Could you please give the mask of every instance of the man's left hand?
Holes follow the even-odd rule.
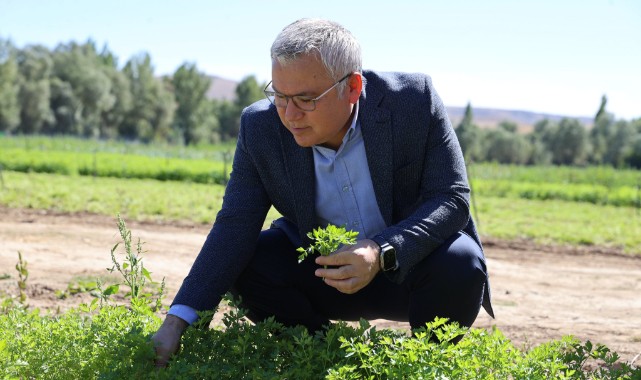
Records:
[[[356,244],[345,246],[328,256],[320,256],[315,259],[316,264],[331,267],[326,269],[320,268],[315,271],[315,275],[324,279],[325,283],[335,288],[343,293],[350,294],[355,293],[369,284],[380,270],[379,246],[373,241],[368,239],[359,240]]]

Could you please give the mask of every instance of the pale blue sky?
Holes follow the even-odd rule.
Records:
[[[301,17],[322,17],[338,21],[352,31],[362,44],[365,68],[377,70],[423,72],[432,76],[439,93],[447,105],[464,106],[469,100],[473,106],[524,110],[573,116],[594,116],[603,94],[609,96],[608,109],[618,117],[627,119],[641,117],[641,0],[548,0],[530,1],[508,0],[460,1],[395,0],[381,1],[296,1],[274,0],[235,1],[61,0],[0,0],[0,38],[10,38],[20,49],[28,44],[42,44],[50,48],[69,41],[84,42],[91,37],[100,48],[105,44],[118,56],[121,66],[137,52],[149,52],[157,74],[170,74],[185,62],[194,62],[201,71],[237,81],[253,73],[261,81],[269,81],[271,69],[269,48],[275,36],[287,24]]]

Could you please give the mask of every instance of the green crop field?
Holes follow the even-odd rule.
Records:
[[[28,281],[28,268],[20,255],[17,270],[20,295],[0,294],[0,377],[9,379],[124,378],[205,378],[228,379],[245,378],[374,379],[392,378],[521,379],[639,379],[640,369],[623,362],[606,347],[568,337],[523,350],[516,347],[498,330],[471,329],[466,331],[437,319],[411,338],[404,332],[385,329],[379,331],[364,322],[356,327],[338,323],[323,333],[311,336],[302,328],[285,328],[271,320],[254,325],[243,319],[242,310],[234,308],[223,317],[223,327],[188,329],[183,338],[182,351],[163,372],[153,368],[154,352],[149,338],[159,325],[159,284],[131,284],[125,305],[113,303],[111,297],[121,288],[120,295],[126,291],[127,280],[114,284],[96,284],[94,302],[60,314],[42,314],[25,306],[24,290]],[[178,148],[64,139],[0,137],[0,203],[3,207],[41,209],[65,212],[87,212],[111,216],[121,214],[125,220],[185,221],[210,224],[220,208],[233,145]],[[472,210],[482,236],[500,239],[527,239],[537,243],[610,247],[641,255],[641,215],[639,197],[640,172],[599,168],[516,167],[486,164],[469,167],[473,191]],[[136,274],[144,282],[143,256],[125,252],[126,256],[111,256],[124,269],[123,278]],[[265,224],[279,216],[273,208],[268,215]],[[466,334],[458,344],[451,344],[453,337]],[[134,299],[133,289],[147,289]]]
[[[146,179],[100,178],[39,173],[4,172],[2,176],[4,185],[0,191],[0,204],[8,207],[17,208],[44,209],[63,212],[89,212],[111,216],[120,213],[129,220],[139,220],[186,221],[197,223],[211,224],[221,206],[225,186],[213,184],[209,185],[189,182],[173,181],[161,181]],[[267,220],[272,220],[279,215],[271,210]]]
[[[192,158],[192,159],[169,157],[150,156],[135,154],[104,152],[76,152],[32,150],[28,150],[21,148],[3,148],[0,158],[0,164],[5,170],[23,172],[48,173],[66,175],[76,175],[100,177],[129,178],[150,179],[224,184],[231,168],[231,161],[227,162],[216,161],[212,159]]]
[[[79,152],[90,153],[101,152],[139,155],[143,156],[196,159],[208,159],[222,161],[223,155],[235,151],[235,142],[231,142],[212,145],[199,145],[187,147],[163,144],[144,144],[132,142],[89,140],[72,137],[17,136],[9,137],[0,135],[0,152],[10,148],[16,148],[31,151],[46,151]]]
[[[0,192],[0,204],[8,207],[42,209],[69,212],[90,212],[112,216],[121,213],[131,220],[179,220],[210,224],[221,206],[225,186],[178,181],[160,181],[145,179],[100,178],[39,173],[3,172],[3,186]],[[600,245],[616,248],[635,254],[641,254],[641,214],[638,208],[629,206],[618,206],[559,200],[542,200],[522,198],[514,195],[504,197],[482,194],[474,197],[472,212],[478,224],[480,233],[484,236],[506,239],[527,238],[539,243],[561,244]],[[268,216],[266,223],[277,217],[278,213],[273,209]]]
[[[37,137],[0,138],[0,165],[3,169],[0,204],[10,207],[23,207],[71,212],[86,211],[113,216],[118,212],[134,220],[156,219],[169,220],[187,220],[198,223],[211,223],[220,207],[227,173],[231,170],[233,144],[184,148],[151,146],[138,144],[88,141],[70,138],[57,139]],[[468,168],[473,192],[472,212],[483,236],[505,239],[527,239],[547,244],[601,245],[620,249],[633,254],[641,254],[641,172],[634,170],[617,170],[607,167],[533,167],[487,164],[476,164]],[[278,216],[273,209],[266,222]]]

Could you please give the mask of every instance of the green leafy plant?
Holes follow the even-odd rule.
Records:
[[[168,368],[158,371],[153,364],[155,353],[150,338],[160,325],[160,318],[149,310],[154,306],[142,287],[151,281],[150,274],[143,271],[140,241],[136,252],[132,251],[131,234],[120,217],[118,226],[125,244],[125,260],[119,264],[112,249],[113,271],[120,273],[126,283],[137,287],[126,294],[136,308],[113,304],[83,305],[57,316],[43,315],[18,303],[0,304],[0,378],[13,379],[217,379],[492,379],[641,379],[641,370],[631,363],[621,363],[618,356],[605,347],[587,342],[583,344],[571,337],[545,343],[525,351],[520,351],[497,329],[467,329],[438,318],[411,333],[389,329],[378,330],[363,319],[356,325],[339,321],[312,335],[303,326],[285,327],[273,318],[254,324],[245,319],[246,314],[230,296],[225,298],[232,307],[222,318],[223,325],[208,329],[213,311],[201,314],[200,325],[186,330],[182,342],[181,353],[172,360]],[[134,294],[141,300],[146,302],[133,303]],[[26,265],[20,256],[21,267],[26,270]],[[98,280],[97,289],[103,289]],[[113,291],[118,287],[107,287]],[[323,233],[316,233],[322,239]]]
[[[19,250],[18,253],[19,260],[15,267],[18,273],[19,302],[24,305],[27,299],[26,291],[27,281],[29,274],[27,267],[27,263],[22,257],[22,253]]]
[[[356,243],[357,231],[348,231],[344,228],[330,224],[325,228],[317,228],[307,234],[307,236],[314,242],[307,248],[299,247],[297,250],[300,254],[298,258],[300,264],[307,256],[315,252],[321,255],[326,256],[339,249],[341,245],[352,245]]]
[[[111,273],[115,271],[119,272],[124,280],[123,284],[129,287],[130,290],[124,296],[130,299],[133,307],[150,307],[153,312],[160,309],[165,287],[165,282],[163,277],[158,295],[155,301],[152,300],[153,295],[146,290],[147,281],[153,283],[150,273],[144,266],[143,261],[143,243],[138,239],[135,253],[132,248],[132,241],[131,232],[127,227],[122,217],[118,214],[117,219],[118,229],[124,244],[124,258],[121,264],[117,259],[115,253],[120,244],[120,242],[115,245],[111,251],[111,256],[114,267],[106,269]],[[97,285],[100,290],[101,300],[106,300],[109,296],[118,292],[120,284],[114,284],[109,286],[103,291],[101,281]]]

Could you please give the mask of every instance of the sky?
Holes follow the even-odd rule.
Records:
[[[284,26],[300,18],[309,17],[327,18],[340,23],[352,32],[361,43],[364,70],[422,72],[431,76],[438,93],[447,106],[464,106],[469,103],[475,108],[493,108],[532,111],[554,115],[593,117],[598,109],[603,95],[608,97],[607,109],[619,119],[641,118],[641,0],[494,0],[472,1],[455,0],[439,1],[421,0],[353,1],[218,0],[171,1],[157,0],[0,0],[0,38],[9,39],[19,48],[38,43],[52,49],[61,43],[94,41],[99,48],[105,46],[118,57],[120,67],[137,54],[149,52],[157,75],[171,74],[185,62],[193,63],[204,73],[238,81],[249,75],[255,75],[260,82],[268,82],[271,76],[270,45]]]

